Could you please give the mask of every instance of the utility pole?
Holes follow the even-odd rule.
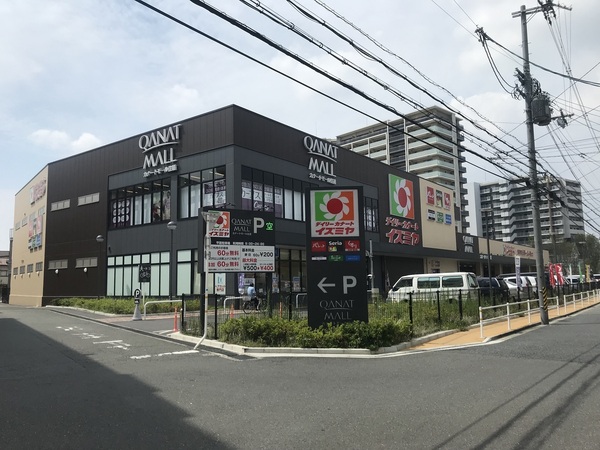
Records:
[[[550,16],[555,16],[554,6],[570,10],[570,8],[553,4],[552,0],[546,0],[545,4],[539,1],[539,6],[527,9],[523,4],[519,11],[512,13],[512,18],[521,18],[523,57],[523,73],[520,79],[524,89],[522,95],[525,101],[529,167],[534,235],[534,243],[536,254],[536,277],[538,289],[538,297],[540,308],[540,315],[541,323],[545,325],[549,324],[547,305],[544,301],[543,295],[545,283],[543,253],[540,216],[539,181],[538,177],[534,135],[534,119],[532,111],[532,101],[540,92],[539,84],[536,79],[534,88],[534,81],[531,77],[528,46],[527,15],[542,12],[547,20],[551,20]],[[547,125],[551,119],[549,112],[544,122],[538,121],[539,125]]]
[[[544,303],[542,294],[544,289],[539,288],[545,285],[543,253],[541,231],[538,181],[537,164],[536,157],[532,110],[531,105],[533,94],[532,78],[530,72],[527,23],[527,15],[541,11],[541,7],[527,9],[523,4],[518,12],[512,13],[512,18],[521,17],[523,64],[523,77],[522,81],[524,93],[527,133],[529,168],[529,172],[530,178],[534,236],[534,245],[536,252],[536,277],[538,289],[538,297],[540,309],[540,319],[542,324],[546,325],[549,323],[547,307]]]
[[[528,44],[527,19],[527,14],[531,14],[541,9],[538,7],[527,10],[523,4],[520,11],[512,14],[512,18],[521,17],[523,57],[523,70],[524,78],[523,82],[526,118],[528,151],[530,183],[531,183],[531,196],[534,234],[534,245],[536,253],[536,280],[538,288],[538,298],[540,309],[540,322],[545,325],[549,324],[548,311],[543,299],[543,291],[540,287],[545,286],[544,267],[540,215],[538,179],[533,120],[531,105],[533,94],[532,80],[530,70]]]

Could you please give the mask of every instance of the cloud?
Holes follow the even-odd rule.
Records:
[[[92,149],[102,145],[102,141],[91,133],[85,132],[75,139],[71,138],[68,133],[58,130],[40,129],[30,134],[29,139],[38,146],[57,150],[57,156],[62,155],[69,155],[79,153],[83,151]]]
[[[29,136],[30,140],[37,145],[47,147],[54,150],[60,150],[65,148],[69,146],[70,139],[67,133],[63,131],[43,129],[41,129],[34,132]]]
[[[102,141],[91,133],[83,132],[80,137],[75,140],[71,142],[71,146],[74,152],[74,153],[78,153],[98,147],[102,145]]]

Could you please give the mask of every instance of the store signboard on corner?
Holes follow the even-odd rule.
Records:
[[[307,249],[308,307],[308,319],[310,327],[317,328],[325,323],[338,324],[355,321],[368,322],[365,246],[363,223],[363,198],[362,187],[341,187],[336,189],[316,188],[308,189],[306,197],[307,225]]]

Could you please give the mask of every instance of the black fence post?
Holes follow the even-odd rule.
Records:
[[[413,325],[413,300],[412,298],[413,294],[414,293],[410,292],[408,302],[409,300],[409,321],[412,329]]]
[[[463,318],[463,314],[462,295],[462,291],[463,290],[459,289],[458,296],[459,314],[460,320],[464,319]]]
[[[204,300],[204,296],[200,297],[199,318],[199,329],[200,335],[204,335],[204,321],[205,315]]]
[[[292,303],[292,295],[293,294],[289,293],[288,298],[288,320],[291,321],[292,319],[292,314],[293,310]]]
[[[440,290],[436,291],[437,312],[438,316],[438,321],[440,325],[442,321],[441,314],[440,295]]]

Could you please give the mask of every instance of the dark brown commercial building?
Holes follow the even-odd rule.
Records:
[[[13,238],[10,303],[43,306],[56,297],[79,296],[132,296],[135,289],[141,288],[145,295],[164,297],[183,294],[198,296],[202,293],[203,249],[198,212],[204,208],[273,212],[276,222],[275,282],[269,285],[264,273],[245,273],[246,278],[255,280],[258,289],[272,289],[274,293],[301,292],[306,290],[306,263],[305,192],[308,187],[329,187],[362,186],[368,273],[373,273],[373,287],[383,293],[400,276],[407,273],[469,271],[482,274],[488,256],[484,239],[457,233],[455,224],[458,219],[452,190],[336,146],[332,143],[233,105],[48,164],[16,194]],[[492,241],[491,252],[496,273],[514,271],[514,256],[520,256],[523,269],[535,264],[533,248]],[[238,293],[237,277],[228,274],[225,291],[229,295]],[[139,264],[150,267],[150,281],[139,284]],[[207,282],[210,295],[216,293],[213,273]]]

